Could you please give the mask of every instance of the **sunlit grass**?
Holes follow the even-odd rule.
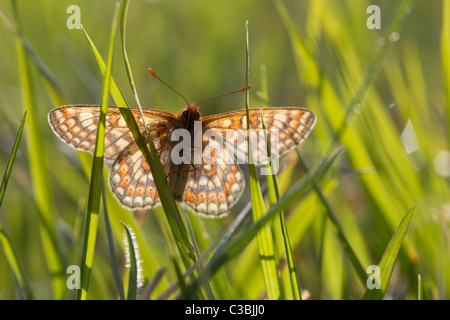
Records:
[[[133,214],[121,207],[105,187],[105,197],[110,225],[100,218],[87,299],[146,298],[258,299],[263,298],[299,298],[299,282],[302,298],[360,299],[365,298],[450,299],[450,263],[448,229],[449,184],[445,165],[436,160],[449,148],[449,2],[379,1],[382,12],[382,30],[368,30],[366,25],[368,1],[230,1],[211,6],[196,0],[186,5],[179,1],[155,2],[122,1],[120,13],[121,47],[116,46],[111,91],[114,102],[127,115],[128,107],[141,105],[176,112],[181,104],[178,97],[160,87],[156,94],[146,68],[155,66],[174,87],[196,100],[236,87],[245,77],[244,22],[249,20],[249,107],[294,105],[309,108],[317,114],[317,124],[297,155],[294,151],[281,159],[281,171],[276,175],[277,195],[272,180],[250,173],[252,193],[247,191],[226,219],[206,220],[182,211],[174,201],[151,143],[147,145],[130,116],[127,122],[148,161],[153,162],[152,169],[159,191],[165,199],[161,208]],[[15,2],[0,3],[0,36],[6,45],[0,54],[0,63],[4,71],[0,76],[0,170],[5,170],[24,109],[28,111],[23,137],[0,209],[1,242],[0,259],[0,298],[71,298],[74,294],[65,287],[67,265],[80,263],[89,184],[107,177],[104,170],[95,181],[90,178],[93,157],[66,148],[50,131],[45,117],[52,108],[63,104],[100,103],[101,91],[92,94],[92,84],[78,79],[80,70],[100,88],[107,65],[99,52],[108,52],[114,6],[108,1],[96,2],[96,13],[80,0],[84,31],[65,29],[67,2],[43,2],[34,12]],[[143,290],[135,291],[136,267],[123,272],[125,226],[133,231],[142,261]],[[242,100],[232,96],[202,105],[201,112],[206,115],[243,108]],[[256,239],[263,230],[273,247],[272,265],[282,269],[267,271],[260,259],[262,250]],[[382,269],[382,291],[366,290],[367,266],[378,264]],[[408,153],[401,138],[409,122],[417,139],[417,149]],[[279,294],[267,286],[279,281]],[[38,18],[46,13],[56,17],[51,21]],[[84,66],[75,71],[73,57]],[[267,76],[260,76],[261,64],[265,65]],[[288,265],[280,264],[279,258],[288,259]],[[421,27],[422,36],[413,26]],[[285,254],[292,248],[291,259]],[[442,13],[442,20],[432,18]]]

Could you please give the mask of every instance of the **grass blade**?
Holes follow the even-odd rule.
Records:
[[[0,189],[0,209],[2,204],[2,203],[6,190],[9,179],[17,152],[20,142],[26,118],[27,111],[25,111],[23,116],[21,122],[19,129],[17,133],[13,147],[7,164]]]
[[[283,281],[284,299],[291,297],[296,300],[301,300],[301,292],[297,275],[296,267],[294,262],[293,255],[283,211],[280,211],[278,217],[277,223],[274,223],[274,233],[279,235],[275,237],[275,241],[279,240],[280,244],[283,248],[279,250],[281,252],[283,249],[286,256],[288,276],[287,280]],[[273,204],[279,200],[280,196],[276,175],[273,171],[273,166],[272,162],[268,162],[267,167],[271,171],[271,175],[267,175],[266,178],[268,189],[268,195],[270,203]],[[265,138],[267,142],[267,154],[270,160],[271,157],[270,142],[267,136]],[[262,113],[261,114],[261,118],[263,130],[266,130]]]
[[[84,300],[87,296],[93,263],[98,224],[98,219],[100,204],[100,199],[102,179],[104,150],[105,140],[105,128],[106,116],[110,91],[112,65],[114,53],[115,35],[117,26],[119,7],[117,2],[112,25],[110,41],[109,45],[108,58],[105,71],[101,104],[101,111],[98,126],[94,155],[94,160],[92,166],[88,203],[87,208],[86,225],[83,248],[81,268],[81,288],[78,292],[78,299]]]
[[[203,271],[199,273],[197,279],[189,285],[187,291],[189,295],[186,299],[190,298],[193,294],[202,284],[202,282],[213,276],[220,268],[224,264],[240,252],[273,217],[282,210],[286,209],[292,203],[303,195],[309,187],[325,173],[343,149],[338,148],[327,156],[315,169],[311,170],[299,181],[292,186],[289,191],[284,194],[277,203],[271,206],[260,220],[259,220],[244,232],[221,247],[220,251],[216,251],[213,256],[205,266]]]
[[[281,271],[281,280],[284,299],[290,299],[301,300],[301,292],[295,264],[294,262],[290,240],[283,211],[279,211],[279,220],[274,220],[274,234],[275,244],[279,252],[278,263],[280,263],[283,250],[286,256],[287,266],[287,271]],[[269,202],[272,204],[276,203],[280,197],[280,193],[277,180],[277,177],[273,170],[273,164],[272,161],[267,164],[267,168],[270,170],[271,174],[266,176]],[[262,83],[261,97],[263,101],[263,105],[267,106],[269,101],[268,94],[267,74],[265,66],[261,65]],[[270,142],[267,136],[267,132],[265,131],[265,139],[267,142],[267,154],[270,160],[271,158],[271,151]],[[261,111],[261,121],[263,130],[266,129],[263,116]]]
[[[160,198],[161,202],[181,257],[186,268],[188,268],[196,259],[195,253],[191,249],[192,247],[186,230],[184,226],[176,203],[169,185],[165,183],[166,177],[151,136],[148,142],[149,149],[129,108],[128,104],[124,98],[114,78],[112,78],[111,89],[111,94],[116,103],[130,130],[137,145],[138,145],[150,167]],[[85,35],[93,52],[100,69],[104,72],[105,66],[103,59],[94,44],[85,30],[83,29]]]
[[[12,244],[11,240],[0,224],[0,241],[3,245],[6,258],[20,287],[24,290],[27,299],[33,299],[33,295],[23,270],[20,264],[18,259],[17,254]],[[27,112],[25,111],[18,131],[16,137],[8,162],[5,171],[0,189],[0,209],[2,204],[11,172],[13,167],[14,162],[21,139],[26,117]]]
[[[345,235],[342,227],[337,219],[335,214],[327,200],[324,195],[320,184],[316,181],[313,186],[319,198],[325,206],[328,219],[331,222],[333,229],[341,243],[341,244],[359,277],[364,284],[367,276],[365,270],[353,250]],[[300,154],[298,150],[296,150],[302,166],[305,171],[308,171],[309,169]]]
[[[412,217],[415,207],[415,206],[408,210],[402,219],[390,241],[378,265],[380,269],[380,289],[367,289],[364,295],[363,300],[373,300],[382,299],[387,287],[396,261],[403,241],[409,226],[410,221]]]
[[[278,278],[277,265],[274,252],[273,241],[269,225],[265,225],[257,235],[257,241],[262,267],[267,296],[269,300],[279,299],[281,292]],[[254,164],[251,146],[250,128],[249,105],[249,98],[248,91],[245,91],[245,104],[247,115],[248,149],[248,159],[249,181],[254,222],[259,221],[264,215],[265,209],[257,175],[256,168]],[[249,50],[248,27],[248,22],[247,20],[245,25],[246,37],[246,86],[248,86],[249,64]]]
[[[29,161],[34,198],[36,202],[39,213],[39,227],[43,249],[45,255],[47,266],[51,279],[52,291],[54,298],[61,299],[64,297],[66,290],[63,265],[61,251],[60,253],[56,234],[55,219],[53,215],[48,166],[46,155],[47,155],[42,132],[39,126],[39,122],[37,112],[35,106],[34,96],[28,59],[26,50],[20,40],[16,39],[17,60],[19,64],[21,85],[23,92],[23,103],[28,115],[26,120],[28,128],[26,138]]]

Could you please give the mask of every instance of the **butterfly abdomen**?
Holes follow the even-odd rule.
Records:
[[[186,186],[190,171],[189,171],[192,167],[191,165],[182,163],[178,164],[171,163],[170,168],[170,174],[168,178],[170,187],[173,193],[175,200],[182,201],[183,196]]]

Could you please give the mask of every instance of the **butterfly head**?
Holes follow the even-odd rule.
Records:
[[[181,127],[185,128],[185,129],[189,130],[194,128],[194,122],[199,120],[200,118],[200,114],[198,110],[198,106],[194,106],[195,105],[189,105],[179,113],[179,118],[181,123]]]

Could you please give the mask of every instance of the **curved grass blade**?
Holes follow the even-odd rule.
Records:
[[[24,108],[27,110],[27,127],[26,138],[33,193],[38,210],[39,218],[39,229],[47,268],[51,278],[52,294],[55,299],[63,299],[66,291],[65,275],[65,271],[63,267],[63,258],[59,248],[56,232],[55,219],[53,215],[50,183],[46,149],[35,107],[33,88],[31,77],[28,57],[25,48],[20,40],[16,38],[17,59],[19,66]]]
[[[88,291],[94,256],[98,224],[103,165],[105,138],[105,126],[111,82],[112,65],[114,53],[115,35],[117,27],[119,2],[117,3],[114,14],[109,45],[108,58],[105,71],[101,104],[101,109],[95,145],[94,158],[92,166],[87,209],[86,224],[82,254],[81,269],[81,289],[79,289],[77,298],[82,300],[86,299]]]
[[[9,179],[17,152],[21,139],[27,113],[27,111],[25,111],[23,115],[19,129],[17,133],[13,147],[7,164],[0,189],[0,209],[2,204],[2,203],[6,190]]]
[[[113,77],[112,76],[111,89],[111,94],[116,103],[130,130],[137,145],[138,145],[150,167],[161,201],[165,213],[167,218],[178,249],[181,257],[186,268],[188,268],[196,259],[195,253],[191,249],[192,247],[187,232],[185,228],[172,192],[168,184],[165,183],[166,177],[152,139],[148,140],[150,148],[150,151],[147,147],[144,139],[124,97]],[[105,66],[103,59],[84,28],[83,31],[87,39],[98,64],[100,69],[104,72]]]
[[[328,155],[315,169],[308,171],[306,175],[299,181],[292,186],[279,200],[268,209],[264,216],[236,238],[232,239],[218,249],[213,256],[205,266],[203,271],[199,273],[198,278],[187,287],[188,296],[181,298],[188,299],[201,287],[202,282],[213,276],[221,267],[224,264],[238,254],[274,216],[281,210],[283,210],[295,201],[301,198],[314,181],[317,181],[328,169],[337,157],[343,150],[343,148],[338,148]]]
[[[127,264],[130,268],[129,275],[128,291],[127,296],[127,300],[136,300],[137,295],[138,283],[138,276],[137,257],[134,244],[135,241],[129,228],[125,223],[121,222],[121,223],[125,229],[127,240]]]
[[[285,298],[291,297],[296,300],[302,300],[300,287],[290,242],[285,219],[284,212],[280,209],[278,222],[275,226],[274,231],[277,233],[282,233],[278,237],[282,243],[286,256],[289,279],[289,283],[285,283],[283,287],[284,293]],[[269,200],[272,205],[280,199],[280,194],[277,180],[272,161],[267,164],[268,169],[270,170],[271,174],[266,176],[267,180]],[[267,154],[270,160],[271,158],[271,153],[270,142],[265,131],[265,139],[267,142]],[[261,110],[261,115],[262,129],[266,130],[262,113]],[[291,290],[291,292],[288,288],[284,288],[288,284]]]
[[[125,30],[128,5],[128,0],[123,0],[121,8],[121,22],[120,20],[121,28],[122,51],[128,77],[131,88],[133,93],[142,118],[144,118],[142,109],[135,85],[134,79],[132,74],[131,67],[126,49],[126,34]],[[177,209],[170,214],[166,212],[166,216],[168,220],[172,230],[180,230],[175,234],[180,234],[181,238],[177,242],[190,244],[195,240],[193,237],[189,238],[185,227],[176,204],[174,201],[169,205]],[[178,248],[184,250],[189,249],[190,261],[187,256],[183,260],[185,267],[188,268],[195,261],[199,254],[195,250],[195,245],[190,245],[186,248]],[[146,123],[144,122],[145,131],[148,141],[152,141]],[[152,157],[158,162],[160,162],[158,156],[155,157],[155,153],[151,153]],[[211,297],[212,293],[210,288],[206,287],[207,292]],[[172,201],[172,200],[168,194],[166,202]]]
[[[380,269],[380,289],[367,289],[363,297],[364,300],[377,300],[382,299],[388,285],[394,266],[395,262],[397,258],[403,241],[409,226],[410,221],[414,212],[415,206],[412,206],[406,213],[402,219],[389,243],[387,246],[378,266]]]
[[[17,255],[10,238],[4,230],[0,224],[0,241],[3,245],[6,258],[20,287],[22,288],[25,293],[27,299],[33,299],[33,295],[27,280],[24,272],[19,262]],[[0,209],[2,204],[14,162],[21,139],[26,117],[27,112],[25,111],[18,131],[16,137],[8,162],[5,171],[0,189]]]
[[[257,235],[257,241],[262,267],[267,296],[269,300],[279,299],[281,293],[273,245],[273,241],[269,225],[265,225]],[[247,115],[248,147],[248,159],[249,181],[252,207],[254,222],[259,221],[264,215],[265,209],[257,175],[256,168],[254,164],[251,146],[249,107],[249,98],[248,91],[245,91],[245,104]],[[246,39],[246,86],[248,86],[249,66],[249,50],[248,27],[248,22],[247,20],[245,25]]]

